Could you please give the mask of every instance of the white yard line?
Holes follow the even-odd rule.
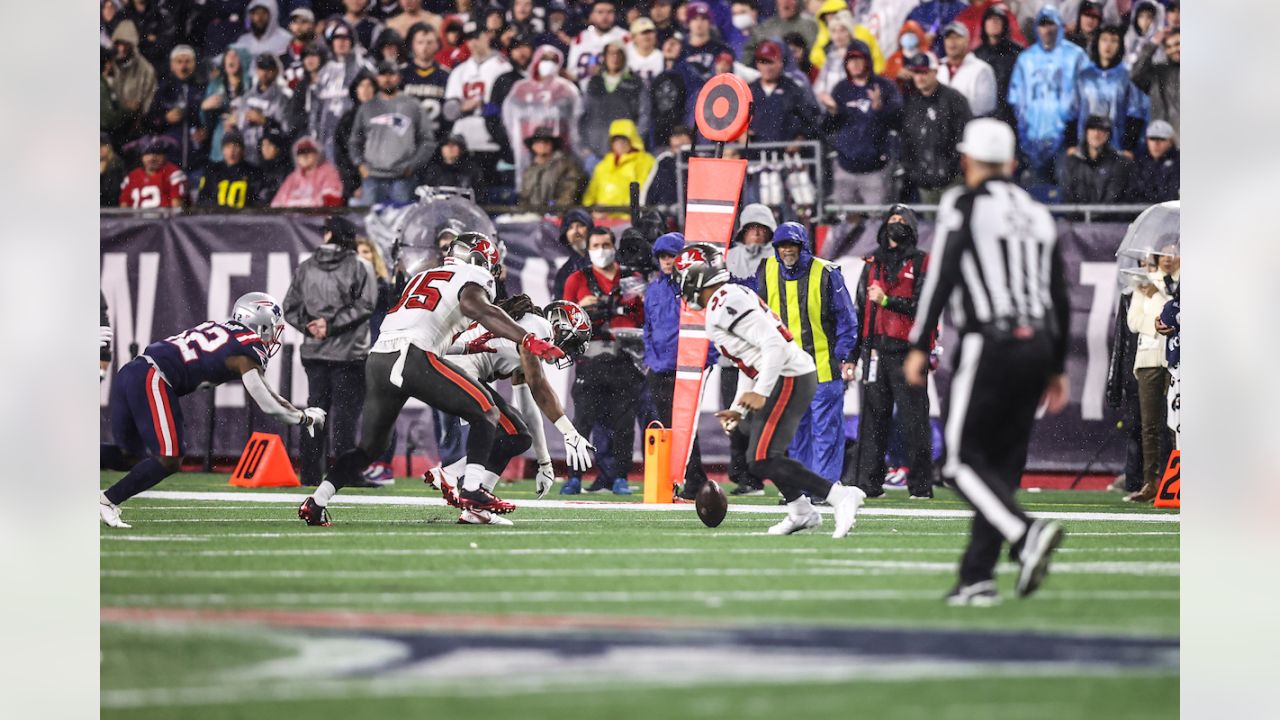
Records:
[[[136,497],[164,500],[193,501],[219,501],[230,500],[235,503],[300,503],[308,496],[304,494],[269,492],[201,492],[154,490],[140,494]],[[575,509],[608,510],[627,512],[694,512],[692,504],[652,504],[620,502],[542,500],[520,500],[519,507],[543,509]],[[1180,523],[1180,515],[1174,514],[1088,512],[1057,512],[1031,513],[1036,517],[1060,520]],[[381,496],[349,495],[338,497],[332,506],[336,508],[353,505],[425,506],[445,506],[441,498],[410,496]],[[896,508],[864,507],[860,512],[860,516],[970,518],[972,511],[919,508]],[[778,515],[783,511],[779,506],[746,504],[730,504],[730,512]],[[831,508],[820,508],[824,512],[829,512]]]
[[[938,602],[937,590],[905,591],[888,589],[840,590],[811,589],[698,591],[671,588],[660,590],[636,591],[461,591],[302,593],[196,593],[170,594],[140,593],[105,593],[101,595],[101,604],[115,606],[264,606],[268,605],[368,607],[383,604],[516,604],[565,603],[577,606],[586,603],[702,603],[710,607],[720,607],[726,602],[773,602],[912,601]],[[1037,598],[1066,600],[1100,601],[1177,600],[1179,591],[1102,591],[1044,591],[1037,594]],[[948,565],[947,572],[954,572],[954,565]]]

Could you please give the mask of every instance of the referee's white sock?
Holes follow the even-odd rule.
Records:
[[[328,480],[324,480],[317,488],[312,495],[312,498],[316,504],[322,507],[327,507],[327,504],[337,492],[337,488]]]

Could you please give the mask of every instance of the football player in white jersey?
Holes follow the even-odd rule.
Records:
[[[705,309],[706,334],[722,356],[734,362],[740,369],[736,400],[732,408],[716,413],[727,433],[737,430],[740,423],[750,417],[748,456],[750,472],[757,477],[772,480],[787,503],[788,516],[768,529],[769,534],[783,535],[821,526],[821,518],[809,498],[826,499],[833,507],[835,522],[834,538],[846,537],[866,496],[859,488],[831,483],[785,453],[816,391],[816,367],[812,358],[792,342],[791,333],[756,293],[744,286],[728,283],[730,276],[724,264],[723,252],[716,246],[701,242],[686,247],[675,261],[682,295],[691,309]]]
[[[566,356],[560,349],[523,328],[492,302],[495,294],[494,274],[500,269],[498,246],[482,233],[463,233],[453,241],[441,266],[417,273],[410,279],[398,302],[386,313],[379,338],[365,363],[366,387],[361,440],[357,447],[339,457],[328,476],[298,510],[298,516],[309,525],[331,525],[326,505],[342,486],[356,483],[371,460],[384,452],[402,406],[412,396],[439,410],[459,417],[469,422],[468,455],[473,461],[466,466],[464,486],[457,499],[464,508],[509,512],[514,508],[485,490],[482,481],[492,469],[483,464],[490,457],[501,412],[490,391],[443,358],[454,338],[474,320],[499,337],[516,342],[539,360],[556,361]]]
[[[546,378],[538,359],[509,340],[496,338],[494,333],[475,323],[454,341],[449,359],[472,378],[492,386],[497,381],[510,378],[512,385],[513,414],[497,393],[492,393],[503,414],[498,421],[500,429],[486,466],[497,470],[486,475],[482,483],[491,493],[497,482],[500,469],[532,443],[537,461],[536,487],[540,499],[554,484],[554,472],[539,409],[563,435],[567,463],[574,472],[582,473],[591,467],[593,446],[576,430]],[[549,321],[526,295],[517,295],[498,303],[516,322],[538,337],[552,342],[571,356],[582,350],[591,336],[590,316],[576,303],[557,301],[548,306]],[[435,466],[424,473],[424,480],[441,491],[452,506],[463,508],[458,523],[508,525],[512,522],[494,512],[462,507],[454,490],[464,475],[467,458],[463,457],[448,467]]]

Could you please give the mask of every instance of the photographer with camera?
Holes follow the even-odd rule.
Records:
[[[588,492],[610,491],[622,495],[631,493],[626,477],[631,465],[635,431],[634,427],[643,377],[628,354],[623,351],[618,335],[637,334],[644,323],[643,276],[625,269],[617,262],[617,242],[610,228],[598,226],[590,229],[587,246],[591,267],[575,272],[566,280],[563,299],[578,303],[592,319],[592,338],[577,368],[572,394],[575,410],[574,425],[585,430],[599,425],[595,432],[605,435],[592,440],[599,450],[597,457],[598,475]],[[571,475],[560,494],[581,493],[581,478]]]

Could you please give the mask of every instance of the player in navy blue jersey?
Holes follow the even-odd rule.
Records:
[[[323,427],[326,413],[317,407],[299,410],[267,386],[261,372],[280,346],[280,336],[285,327],[281,306],[269,295],[255,291],[237,299],[230,318],[226,322],[207,321],[177,335],[148,345],[141,355],[127,363],[114,378],[110,398],[111,427],[115,442],[126,454],[143,459],[119,481],[100,495],[100,521],[111,527],[129,528],[120,518],[120,503],[154,486],[178,470],[183,454],[183,425],[179,398],[196,390],[239,379],[262,411],[282,422],[306,427],[312,434]]]

